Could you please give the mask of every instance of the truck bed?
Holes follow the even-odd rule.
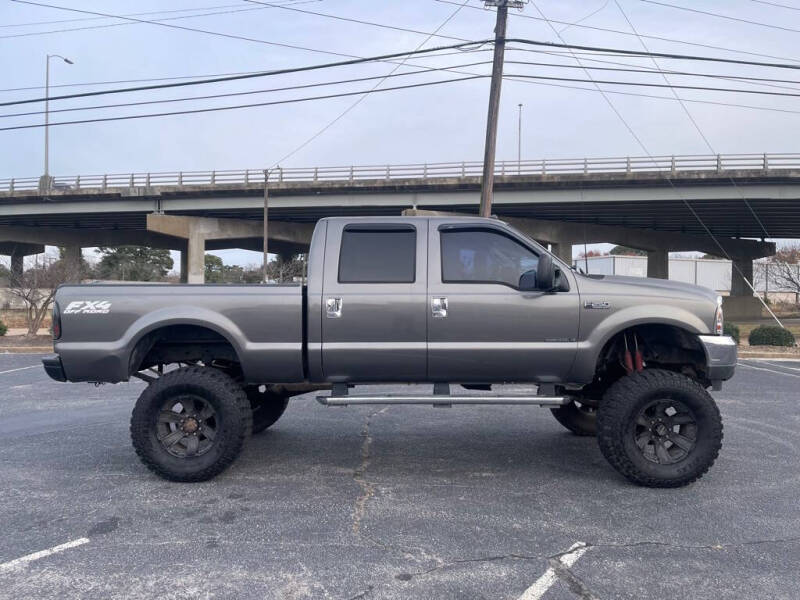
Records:
[[[189,327],[175,328],[179,325],[201,327],[212,337],[222,337],[232,345],[239,359],[246,381],[296,382],[304,379],[303,335],[304,323],[304,287],[298,284],[199,285],[151,284],[94,284],[61,286],[55,299],[61,316],[61,336],[55,343],[55,350],[61,357],[65,376],[72,381],[94,381],[115,382],[129,380],[132,357],[139,360],[149,334],[154,335],[160,330],[176,336]]]

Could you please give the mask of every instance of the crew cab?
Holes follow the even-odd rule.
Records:
[[[54,308],[55,356],[44,359],[45,370],[58,381],[119,383],[136,377],[149,382],[133,410],[131,430],[134,447],[146,466],[172,481],[200,481],[216,476],[238,456],[247,437],[276,423],[292,396],[317,389],[324,405],[395,404],[527,404],[549,407],[559,422],[577,435],[596,435],[603,454],[622,475],[641,485],[671,487],[687,484],[704,474],[717,457],[722,441],[722,421],[708,388],[717,389],[735,373],[736,342],[722,334],[722,303],[713,291],[697,286],[660,280],[582,274],[549,253],[543,246],[498,219],[463,217],[328,217],[317,222],[307,257],[307,281],[302,284],[201,285],[65,285],[57,291]],[[360,392],[359,385],[397,382],[433,384],[429,395],[380,395]],[[491,386],[504,383],[536,383],[537,394],[492,394]]]

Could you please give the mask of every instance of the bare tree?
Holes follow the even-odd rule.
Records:
[[[12,274],[10,280],[9,293],[23,303],[26,311],[27,335],[31,336],[36,335],[52,305],[57,288],[61,284],[80,280],[82,273],[82,264],[72,264],[67,260],[45,256],[41,257],[36,256],[33,265],[19,275]]]
[[[800,248],[800,244],[795,243],[779,249],[775,255],[763,263],[757,263],[761,278],[770,292],[787,292],[794,293],[796,303],[800,292]]]

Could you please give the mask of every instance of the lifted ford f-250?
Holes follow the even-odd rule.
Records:
[[[316,225],[308,257],[307,285],[70,285],[59,288],[54,309],[55,356],[44,360],[46,371],[58,381],[122,382],[136,376],[149,382],[132,412],[131,433],[136,452],[151,470],[171,480],[198,481],[214,477],[236,459],[247,437],[276,423],[291,396],[312,390],[331,389],[317,398],[326,405],[389,404],[528,404],[550,407],[557,421],[578,435],[596,435],[603,454],[617,471],[640,485],[667,487],[684,485],[702,476],[716,459],[722,440],[721,416],[707,388],[717,388],[735,372],[736,344],[722,333],[722,303],[712,291],[691,285],[652,279],[584,275],[561,263],[538,244],[499,220],[457,217],[324,218]],[[350,391],[358,383],[431,382],[431,395],[399,396],[364,395]],[[492,383],[538,383],[537,395],[492,395]]]

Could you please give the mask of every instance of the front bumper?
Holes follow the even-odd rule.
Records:
[[[60,382],[66,382],[67,380],[63,367],[60,356],[56,355],[52,355],[42,359],[43,366],[47,374],[53,379]]]
[[[738,351],[736,342],[729,336],[707,335],[700,335],[698,338],[706,354],[707,370],[708,379],[712,381],[715,389],[719,389],[721,382],[729,379],[733,376],[737,362]]]

